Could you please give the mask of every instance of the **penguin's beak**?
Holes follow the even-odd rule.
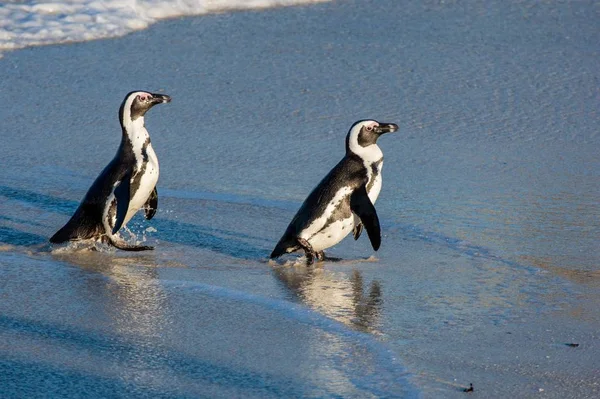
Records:
[[[152,94],[152,103],[155,104],[167,103],[171,101],[171,97],[167,95],[154,93],[150,93]]]
[[[375,130],[376,133],[381,134],[387,133],[394,132],[398,130],[398,125],[397,125],[393,123],[379,123],[379,126],[376,127]]]

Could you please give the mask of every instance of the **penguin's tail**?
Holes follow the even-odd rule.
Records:
[[[49,242],[56,244],[62,243],[70,240],[70,234],[66,231],[65,226],[58,231],[51,237],[50,236]]]
[[[56,244],[74,240],[88,239],[97,236],[101,234],[100,227],[92,218],[86,217],[85,213],[78,210],[65,225],[54,234],[49,240],[52,243]]]
[[[79,237],[77,233],[79,229],[70,222],[69,222],[55,233],[51,238],[50,236],[49,242],[57,244],[62,243],[76,239]]]
[[[56,244],[63,243],[69,241],[77,240],[86,239],[94,237],[95,233],[92,229],[83,228],[82,226],[74,226],[70,223],[68,223],[55,233],[49,240],[52,243]]]
[[[296,239],[285,236],[280,239],[280,240],[270,255],[271,259],[277,258],[286,253],[293,252],[301,248]]]

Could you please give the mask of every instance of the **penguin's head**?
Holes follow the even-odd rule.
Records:
[[[393,123],[382,123],[375,120],[361,120],[354,123],[350,129],[346,138],[346,151],[360,155],[368,151],[369,146],[376,144],[378,138],[385,133],[394,132],[398,130],[398,126]]]
[[[162,94],[151,93],[143,91],[134,91],[127,94],[121,105],[119,112],[119,116],[122,123],[126,124],[130,121],[135,121],[138,117],[143,117],[148,110],[157,104],[167,103],[171,101],[170,96]]]

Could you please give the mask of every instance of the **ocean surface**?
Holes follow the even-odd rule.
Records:
[[[0,398],[70,397],[327,398],[465,397],[469,383],[480,397],[594,398],[600,396],[600,69],[599,7],[593,1],[457,2],[453,1],[340,0],[331,2],[286,1],[0,2],[0,143]],[[305,267],[301,253],[272,262],[266,258],[307,194],[344,155],[344,138],[352,123],[365,117],[398,124],[401,129],[378,140],[384,154],[383,188],[376,205],[382,228],[382,248],[374,253],[366,237],[346,239],[327,253],[342,259]],[[53,247],[46,240],[69,219],[95,177],[114,156],[120,140],[118,108],[126,92],[139,89],[169,94],[174,101],[149,110],[145,122],[161,165],[158,214],[148,222],[139,214],[127,225],[127,239],[155,246],[154,252],[129,253],[100,246],[93,252],[79,246]]]

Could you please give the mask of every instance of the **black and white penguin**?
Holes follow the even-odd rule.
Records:
[[[361,120],[353,124],[346,137],[346,155],[329,173],[308,196],[292,220],[271,254],[269,258],[276,258],[284,254],[303,249],[306,255],[308,264],[312,264],[315,257],[320,260],[324,259],[323,250],[337,244],[352,231],[357,240],[365,226],[374,251],[378,250],[381,242],[380,224],[374,205],[382,186],[381,170],[383,163],[383,154],[376,141],[382,134],[397,131],[398,125],[391,123],[380,123],[374,120]]]
[[[152,246],[137,246],[128,244],[120,237],[118,232],[133,216],[140,208],[144,207],[146,219],[151,219],[156,212],[158,199],[156,185],[159,175],[159,165],[157,157],[152,147],[149,134],[145,127],[144,117],[146,112],[155,105],[170,102],[171,98],[167,95],[150,93],[142,90],[128,93],[119,109],[119,117],[122,129],[122,139],[116,155],[100,174],[89,189],[78,208],[67,224],[50,238],[51,243],[92,239],[111,244],[120,249],[133,251],[152,250]]]

